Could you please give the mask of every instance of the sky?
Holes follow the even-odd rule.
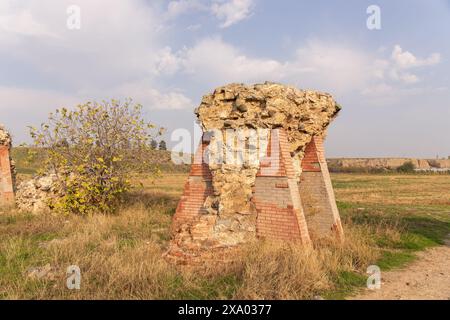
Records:
[[[27,126],[41,124],[50,112],[60,107],[71,107],[87,101],[130,97],[143,105],[146,118],[167,130],[165,139],[172,147],[171,132],[182,127],[193,134],[196,125],[193,111],[203,96],[219,86],[234,82],[250,84],[267,81],[279,82],[300,88],[330,92],[344,109],[330,126],[326,142],[327,157],[419,157],[430,158],[450,156],[450,0],[341,0],[337,1],[197,0],[162,1],[158,0],[0,0],[0,121],[11,131],[16,145],[30,140]],[[374,5],[379,8],[378,29],[368,28],[367,21],[374,17],[368,7]]]

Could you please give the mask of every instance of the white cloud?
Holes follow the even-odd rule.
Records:
[[[397,66],[404,69],[416,67],[426,66],[430,66],[438,64],[440,62],[441,58],[439,53],[435,53],[431,54],[428,58],[422,59],[418,58],[408,51],[404,51],[399,45],[395,45],[391,57]]]
[[[154,109],[177,110],[193,108],[193,102],[181,92],[177,91],[161,91],[152,87],[152,82],[143,80],[143,81],[124,84],[113,90],[115,96],[122,98],[132,97],[134,101],[150,109]]]
[[[0,7],[0,56],[13,56],[28,65],[32,65],[35,69],[34,76],[56,79],[58,87],[62,86],[81,102],[86,98],[113,98],[116,94],[128,97],[136,96],[144,105],[159,108],[178,109],[192,106],[189,99],[175,89],[155,89],[163,87],[158,77],[162,75],[172,75],[178,70],[177,61],[171,52],[170,48],[165,45],[162,28],[163,18],[156,9],[139,0],[122,1],[118,0],[76,0],[81,10],[81,30],[68,30],[66,26],[67,15],[66,10],[69,5],[73,4],[71,0],[60,0],[57,4],[52,0],[25,0],[18,4],[10,0],[2,1]],[[47,105],[54,109],[61,99],[57,93],[47,92],[42,98],[39,105]],[[11,96],[18,100],[16,105],[23,103],[23,108],[30,106],[30,101],[22,99],[11,90]],[[145,83],[145,86],[128,85],[129,93],[123,91],[127,87],[122,82]],[[44,92],[32,92],[25,90],[32,97],[37,97]],[[55,103],[51,102],[53,96]]]
[[[172,61],[184,73],[191,76],[193,81],[207,83],[209,87],[231,82],[252,82],[277,81],[295,85],[304,88],[314,88],[339,94],[364,88],[373,77],[373,70],[371,57],[361,50],[336,44],[325,43],[320,41],[310,41],[297,50],[296,54],[291,60],[285,61],[267,58],[251,56],[244,53],[236,47],[223,41],[220,37],[204,39],[191,47],[172,54],[171,58],[166,60]]]
[[[30,113],[34,113],[39,112],[45,116],[45,113],[60,107],[69,107],[81,102],[75,97],[58,92],[49,90],[42,90],[30,88],[23,88],[11,86],[0,86],[0,102],[1,100],[0,109],[3,117],[10,113],[15,113],[19,112],[23,115]]]
[[[191,11],[207,10],[207,7],[198,0],[175,0],[169,2],[165,15],[167,19],[174,19],[178,17]]]
[[[96,1],[78,0],[77,4],[81,10],[81,30],[67,30],[66,20],[69,16],[66,11],[67,7],[73,3],[69,0],[61,0],[56,3],[51,0],[42,0],[38,1],[25,0],[18,3],[9,1],[9,5],[2,5],[4,10],[0,11],[0,21],[11,21],[8,25],[8,30],[4,31],[5,36],[0,38],[0,53],[8,54],[12,50],[23,61],[34,66],[39,71],[44,73],[58,75],[62,81],[77,85],[94,86],[101,80],[106,78],[108,82],[117,81],[124,76],[131,76],[151,70],[155,61],[155,53],[161,46],[161,36],[159,32],[160,20],[152,8],[144,5],[140,1],[100,0]],[[6,37],[14,40],[14,48],[4,46],[2,40]],[[42,35],[48,34],[49,29],[54,37],[42,38]],[[25,16],[28,23],[21,22]],[[37,26],[37,31],[31,32]]]
[[[5,35],[8,33],[12,33],[20,35],[29,36],[48,36],[55,37],[56,35],[48,30],[43,24],[37,22],[33,17],[29,11],[23,11],[14,14],[12,13],[0,16],[0,31]]]
[[[398,71],[398,70],[394,68],[390,70],[389,74],[391,79],[393,80],[400,81],[406,84],[411,84],[416,83],[420,81],[418,77],[414,74],[411,73]]]
[[[349,92],[364,86],[371,76],[370,63],[370,56],[363,51],[356,48],[335,43],[328,43],[321,41],[314,40],[308,42],[302,47],[298,49],[294,60],[289,62],[287,70],[288,76],[295,84],[302,87],[317,88],[330,91],[337,93]]]
[[[112,97],[123,99],[133,96],[134,102],[142,104],[148,110],[160,109],[179,110],[193,107],[192,101],[180,92],[174,91],[160,91],[151,87],[151,82],[142,82],[138,83],[131,83],[107,92],[99,93],[94,96],[79,94],[71,95],[52,90],[27,88],[23,88],[12,86],[0,86],[0,111],[2,115],[0,121],[7,126],[13,134],[13,140],[16,145],[26,141],[30,142],[30,137],[26,126],[31,125],[35,126],[42,122],[47,120],[48,114],[58,108],[65,107],[71,108],[83,102],[95,99],[98,101],[103,98],[108,99]]]
[[[306,42],[302,47],[298,48],[295,55],[292,59],[285,61],[248,55],[238,48],[224,41],[219,37],[203,39],[193,46],[177,52],[167,51],[168,56],[165,65],[168,70],[178,70],[180,75],[185,74],[191,77],[190,81],[195,81],[209,87],[231,82],[249,82],[278,81],[304,88],[312,88],[333,93],[339,97],[349,93],[354,94],[374,95],[393,94],[405,85],[410,86],[419,82],[419,75],[399,66],[397,61],[392,56],[384,57],[384,50],[373,53],[352,46],[315,40]],[[416,59],[415,65],[431,66],[437,63],[432,54],[428,59]]]
[[[158,53],[156,61],[155,70],[156,74],[171,75],[177,72],[180,68],[181,61],[179,57],[176,53],[173,53],[170,47],[167,46],[162,49]]]
[[[388,80],[394,81],[406,84],[412,84],[420,82],[419,76],[408,70],[420,67],[428,67],[436,65],[440,63],[441,58],[439,53],[433,53],[428,58],[422,59],[418,58],[409,51],[403,51],[400,45],[395,45],[391,54],[388,60],[384,59],[376,60],[374,64],[374,73],[378,78]]]
[[[73,4],[71,0],[60,0],[57,4],[52,0],[24,0],[18,3],[12,0],[5,0],[0,2],[0,58],[13,56],[23,64],[34,68],[33,75],[37,78],[54,79],[55,83],[47,83],[48,88],[56,84],[77,97],[92,97],[117,94],[135,97],[145,105],[150,105],[156,108],[179,109],[192,107],[192,101],[176,87],[167,88],[162,81],[170,79],[184,87],[183,80],[190,81],[186,86],[200,85],[208,88],[230,82],[246,82],[279,81],[305,88],[315,88],[337,94],[352,92],[380,92],[378,88],[417,84],[420,80],[418,67],[430,67],[439,63],[441,58],[438,52],[421,59],[396,45],[390,55],[383,50],[373,53],[343,44],[320,41],[308,41],[298,48],[291,59],[283,60],[251,54],[217,37],[208,37],[187,48],[175,51],[166,42],[165,24],[167,16],[176,17],[190,10],[210,10],[222,23],[222,27],[228,27],[248,17],[254,6],[253,0],[234,0],[206,2],[202,0],[185,0],[171,1],[167,7],[166,16],[156,8],[140,0],[123,1],[119,0],[77,0],[77,4],[81,9],[82,30],[68,30],[66,26],[67,6]]]
[[[177,0],[173,0],[168,3],[166,11],[164,14],[164,18],[168,20],[173,20],[182,15],[194,12],[207,12],[211,14],[221,22],[220,27],[225,28],[229,27],[247,18],[252,14],[252,10],[255,5],[254,0]],[[194,30],[200,27],[198,23],[193,25],[189,26],[189,30]]]
[[[149,97],[151,100],[151,104],[154,108],[159,109],[166,109],[175,110],[186,109],[190,109],[194,107],[194,105],[190,98],[186,97],[183,93],[175,92],[162,93],[154,89],[150,89],[149,93]]]
[[[179,0],[173,0],[168,3],[166,11],[163,17],[167,20],[173,20],[182,15],[195,12],[206,13],[210,13],[221,22],[219,27],[224,28],[229,27],[251,16],[255,4],[255,0]],[[195,30],[199,28],[200,24],[195,24],[188,27],[189,30]]]
[[[212,12],[218,19],[223,21],[221,25],[222,28],[226,28],[238,22],[247,18],[251,15],[254,4],[254,0],[227,0],[225,1],[221,0],[217,0],[212,4],[211,9]]]
[[[22,88],[14,86],[0,86],[0,107],[1,117],[0,122],[6,125],[13,135],[13,143],[17,145],[26,141],[30,141],[29,132],[26,126],[35,126],[46,120],[49,113],[60,107],[72,107],[81,102],[79,97],[51,90],[28,88]]]
[[[279,61],[273,59],[257,58],[253,58],[249,57],[233,46],[216,37],[217,38],[208,38],[204,39],[191,48],[186,49],[179,53],[180,59],[184,72],[192,75],[198,80],[207,81],[211,81],[217,84],[229,82],[262,81],[265,79],[279,80],[282,78],[283,66]]]

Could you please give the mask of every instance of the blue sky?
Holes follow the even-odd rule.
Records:
[[[87,100],[131,97],[144,105],[147,118],[168,129],[166,140],[170,143],[170,133],[177,128],[195,129],[193,110],[199,103],[202,96],[218,86],[231,82],[252,83],[266,81],[274,81],[331,93],[344,108],[330,128],[326,144],[328,156],[370,157],[385,156],[441,157],[450,155],[450,0],[333,1],[193,0],[164,1],[136,0],[1,0],[0,8],[0,121],[10,129],[17,144],[28,140],[27,125],[38,125],[50,111],[62,106],[70,107]],[[381,30],[368,30],[366,8],[375,4],[381,8]],[[80,29],[67,29],[67,9],[71,4],[80,7]]]

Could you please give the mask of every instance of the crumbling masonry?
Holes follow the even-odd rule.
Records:
[[[6,130],[1,124],[0,127],[0,205],[14,205],[14,171],[15,173],[14,165],[10,158],[11,138],[10,134]]]
[[[178,205],[172,224],[172,241],[166,257],[178,263],[200,263],[213,252],[220,252],[259,237],[298,242],[306,245],[318,237],[344,237],[323,149],[323,141],[328,125],[341,109],[329,94],[302,90],[273,83],[250,85],[233,84],[218,88],[212,94],[204,96],[196,112],[204,133],[194,159],[184,193]]]

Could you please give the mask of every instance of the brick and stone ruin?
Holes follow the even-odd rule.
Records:
[[[0,205],[14,205],[14,187],[15,171],[14,164],[10,157],[10,151],[12,143],[11,137],[7,130],[0,123]]]
[[[310,244],[312,240],[322,237],[336,237],[342,239],[343,233],[323,149],[323,140],[328,126],[340,110],[339,106],[329,94],[304,90],[268,82],[251,86],[232,84],[218,88],[212,94],[204,96],[196,114],[204,132],[192,165],[189,177],[174,217],[172,227],[172,241],[166,257],[178,263],[202,263],[213,252],[226,252],[227,248],[235,248],[256,238],[264,238],[288,241],[297,241],[301,244]]]
[[[43,213],[49,210],[47,203],[50,198],[56,196],[55,183],[56,178],[54,174],[36,176],[29,180],[22,182],[16,186],[16,172],[14,162],[11,158],[10,153],[12,142],[11,136],[4,126],[0,124],[0,206],[12,206],[16,205],[18,209],[24,212],[29,212],[35,214]]]

